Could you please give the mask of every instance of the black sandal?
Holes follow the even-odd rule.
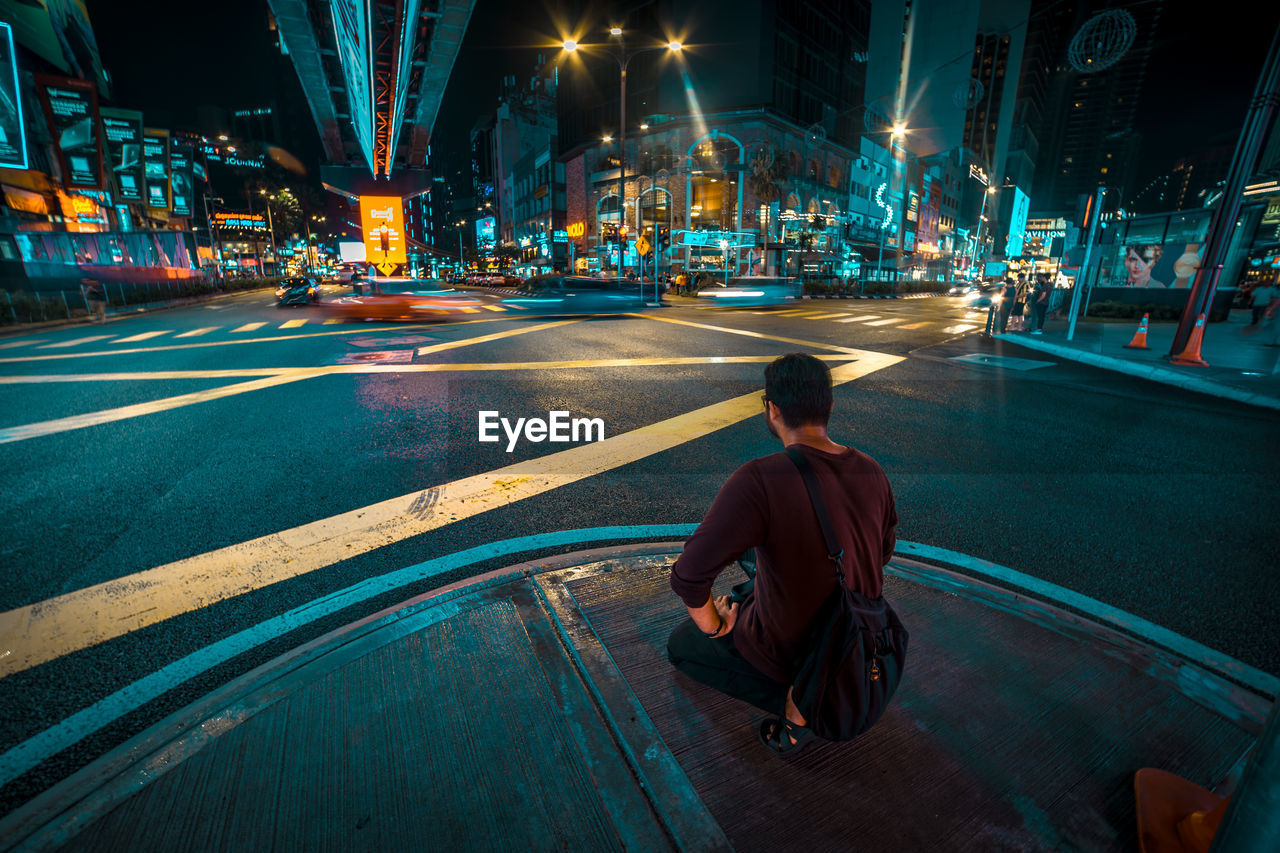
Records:
[[[776,754],[787,755],[800,750],[815,738],[811,729],[793,722],[785,718],[768,717],[761,721],[758,730],[758,737],[762,744]]]

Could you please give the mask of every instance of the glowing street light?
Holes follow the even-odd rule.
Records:
[[[682,50],[682,44],[677,41],[673,41],[668,43],[667,47],[671,50],[676,51]]]
[[[610,29],[611,35],[616,36],[620,36],[623,34],[623,30],[618,27],[614,27]]]
[[[567,40],[563,42],[563,48],[567,51],[575,51],[578,47],[577,41],[571,40]]]

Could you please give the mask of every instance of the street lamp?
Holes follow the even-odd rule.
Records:
[[[724,271],[725,285],[727,288],[728,280],[728,254],[729,242],[726,238],[719,241],[722,249],[723,255]]]
[[[625,223],[626,132],[626,85],[628,64],[633,57],[646,52],[666,50],[678,53],[682,50],[682,44],[677,41],[670,41],[664,45],[647,47],[628,51],[623,40],[623,28],[613,26],[610,30],[611,37],[617,39],[616,48],[608,51],[617,60],[620,72],[620,113],[619,148],[620,152],[619,197],[619,223]],[[579,45],[575,40],[565,40],[562,45],[566,51],[573,52],[582,47],[596,47],[600,45]],[[623,250],[623,244],[619,242],[618,280],[621,285],[625,254]]]
[[[457,221],[458,233],[459,255],[459,274],[462,274],[465,270],[465,264],[463,250],[462,230],[466,223],[465,219]]]
[[[269,232],[272,249],[273,262],[275,267],[275,272],[279,274],[279,262],[278,251],[274,235],[274,229],[270,201],[274,200],[276,196],[267,194],[266,189],[261,189],[260,194],[264,196],[266,200],[265,206],[268,214]]]
[[[971,271],[976,265],[976,258],[979,242],[982,236],[983,224],[988,220],[985,216],[985,209],[987,202],[989,196],[994,195],[996,191],[995,187],[989,186],[983,195],[979,221],[976,228],[975,240],[971,260]]]

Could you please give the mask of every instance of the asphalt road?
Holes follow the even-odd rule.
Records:
[[[806,302],[793,311],[707,310],[684,304],[613,318],[546,318],[504,309],[496,296],[460,321],[440,324],[328,323],[310,308],[277,309],[269,293],[252,293],[188,307],[0,338],[0,619],[5,626],[57,624],[33,649],[0,649],[0,770],[18,768],[0,786],[0,814],[209,690],[329,630],[429,589],[540,553],[484,558],[296,622],[218,662],[172,676],[175,664],[279,616],[408,567],[500,540],[583,527],[697,523],[727,475],[747,460],[779,449],[759,418],[734,400],[761,393],[763,366],[782,352],[809,351],[856,375],[837,387],[832,437],[872,454],[887,471],[898,501],[900,539],[942,547],[1001,564],[1120,607],[1271,673],[1280,673],[1280,643],[1272,617],[1280,608],[1280,539],[1275,510],[1278,415],[986,342],[977,335],[985,318],[951,298]],[[606,443],[480,442],[480,411],[515,420],[561,411],[603,422]],[[104,700],[164,670],[171,685],[132,710],[102,711]],[[73,743],[37,749],[32,739],[95,708]],[[556,479],[551,487],[521,473],[539,459]],[[579,550],[570,543],[540,552]]]

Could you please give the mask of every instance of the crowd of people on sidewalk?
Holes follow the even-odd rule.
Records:
[[[1015,331],[1026,331],[1032,334],[1043,334],[1043,328],[1051,298],[1052,288],[1047,274],[1037,272],[1034,283],[1027,282],[1025,273],[1018,273],[1016,282],[1010,278],[1006,278],[1001,291],[996,325],[999,333],[1003,334],[1011,329]]]

